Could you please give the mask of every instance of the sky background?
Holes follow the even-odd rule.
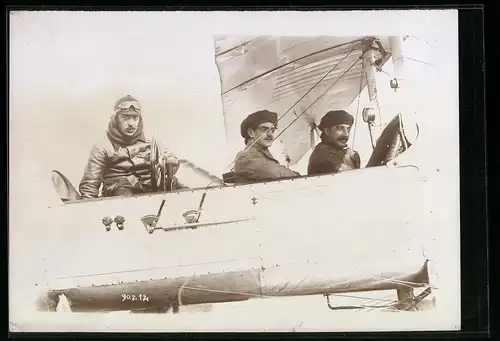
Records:
[[[193,14],[174,16],[167,13],[168,20],[157,20],[159,14],[149,13],[149,18],[143,22],[144,14],[138,19],[135,13],[34,13],[14,14],[11,24],[11,61],[10,90],[11,110],[10,127],[12,136],[22,129],[24,150],[30,143],[37,144],[42,140],[47,147],[42,155],[43,161],[36,160],[36,166],[42,172],[49,172],[53,168],[60,170],[73,181],[79,181],[89,151],[93,143],[104,134],[115,100],[126,94],[134,95],[144,105],[146,130],[149,135],[154,134],[161,139],[166,147],[182,157],[190,159],[211,172],[219,174],[227,170],[228,163],[234,156],[226,153],[219,75],[215,64],[213,34],[221,30],[214,27],[211,31],[201,22],[190,26],[180,34],[172,29],[184,15],[188,22],[198,17]],[[418,38],[411,38],[405,42],[405,54],[413,59],[444,65],[446,57],[439,49],[450,53],[454,43],[438,36],[450,34],[446,28],[436,33],[428,27],[419,27]],[[390,60],[384,73],[377,73],[380,106],[386,121],[394,116],[394,93],[388,86],[393,72]],[[419,86],[419,94],[430,87],[429,66],[407,59],[408,72],[421,83],[423,70],[428,79],[423,79],[425,87]],[[371,149],[365,124],[360,122],[362,126],[357,130],[356,145],[366,161]],[[360,108],[366,106],[368,97],[366,91],[361,94]],[[358,102],[354,100],[348,110],[355,116]],[[241,29],[233,34],[249,34],[248,30]],[[349,29],[346,34],[364,33]],[[299,32],[288,31],[286,35],[293,35]],[[277,35],[283,32],[266,31]]]
[[[432,65],[406,59],[409,96],[399,97],[388,87],[393,71],[389,61],[384,73],[378,73],[379,102],[386,122],[397,113],[397,103],[419,113],[420,122],[428,128],[426,143],[428,158],[449,172],[451,187],[458,183],[458,58],[457,13],[453,11],[411,11],[403,12],[381,11],[376,12],[246,13],[212,13],[56,12],[17,12],[10,16],[9,143],[10,235],[11,275],[19,288],[32,286],[43,271],[43,255],[37,248],[37,239],[47,227],[36,224],[47,211],[47,206],[56,203],[58,199],[51,182],[51,170],[58,169],[76,185],[81,177],[92,144],[104,134],[114,103],[120,97],[130,93],[143,103],[146,132],[158,136],[171,151],[218,175],[227,171],[228,162],[233,156],[226,153],[219,77],[215,63],[213,34],[258,35],[411,35],[403,47],[406,56]],[[357,129],[355,147],[360,152],[364,165],[372,150],[364,124]],[[457,233],[458,187],[448,192],[450,227],[448,233]],[[366,106],[368,97],[365,89],[360,98],[360,108]],[[295,168],[304,174],[308,155]],[[348,110],[355,116],[357,104],[356,99]],[[440,147],[441,153],[433,152],[437,143]],[[25,271],[29,265],[34,271]]]

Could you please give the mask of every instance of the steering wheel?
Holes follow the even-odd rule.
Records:
[[[173,171],[171,165],[166,164],[166,160],[164,156],[164,151],[159,141],[153,137],[151,141],[150,171],[151,175],[151,182],[153,191],[163,190],[164,192],[169,187],[172,182]]]
[[[150,151],[151,149],[150,160],[151,184],[154,191],[161,189],[164,187],[165,172],[163,152],[160,143],[154,138],[152,138],[151,142]]]

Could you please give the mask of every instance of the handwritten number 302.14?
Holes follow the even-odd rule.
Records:
[[[149,298],[147,295],[143,294],[137,294],[139,295],[131,294],[123,294],[121,295],[122,299],[122,302],[127,300],[136,301],[148,301],[149,303]]]

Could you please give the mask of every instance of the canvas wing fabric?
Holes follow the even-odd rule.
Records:
[[[279,138],[285,147],[285,152],[290,161],[290,165],[296,165],[311,147],[311,130],[324,114],[333,108],[338,109],[346,109],[364,87],[363,67],[360,58],[366,46],[365,41],[368,37],[275,37],[271,36],[249,37],[235,37],[219,36],[215,38],[216,61],[221,81],[221,93],[226,134],[231,155],[235,155],[244,143],[239,135],[239,125],[248,114],[260,110],[269,110],[279,114],[279,129],[283,131]]]

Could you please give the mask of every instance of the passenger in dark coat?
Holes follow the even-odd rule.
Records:
[[[266,110],[261,110],[250,115],[241,123],[241,134],[245,141],[246,149],[238,153],[235,160],[234,175],[234,179],[235,183],[244,183],[264,181],[301,176],[300,174],[280,164],[272,155],[269,149],[274,140],[277,126],[277,114]]]
[[[359,153],[353,150],[347,146],[353,121],[353,117],[344,110],[329,111],[322,119],[318,127],[321,131],[321,141],[315,148],[309,159],[308,170],[308,175],[314,175],[332,173],[337,173],[346,170],[355,169],[359,169],[361,162]]]

